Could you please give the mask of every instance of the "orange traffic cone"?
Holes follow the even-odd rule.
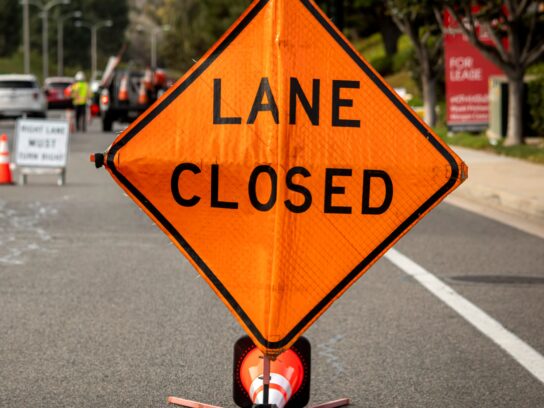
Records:
[[[12,178],[11,174],[9,153],[8,144],[8,139],[6,134],[2,134],[0,137],[0,184],[12,184]]]
[[[153,78],[153,77],[151,69],[147,68],[145,71],[144,75],[143,80],[144,85],[147,90],[151,91],[153,87],[153,82],[152,84]]]
[[[293,350],[287,350],[274,361],[270,362],[270,370],[268,399],[267,404],[274,405],[278,408],[284,408],[291,396],[297,392],[300,388],[304,379],[304,367],[298,355]],[[265,384],[263,376],[264,367],[263,360],[263,354],[255,347],[244,359],[240,368],[240,376],[242,384],[254,404],[264,404]]]
[[[119,87],[118,96],[118,100],[121,101],[128,101],[129,97],[128,90],[128,83],[129,77],[128,79],[128,74],[125,74],[121,79]]]
[[[140,86],[138,96],[138,103],[141,105],[146,105],[148,102],[148,98],[146,86],[143,80],[140,84]]]

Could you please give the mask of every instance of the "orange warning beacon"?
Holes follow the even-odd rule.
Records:
[[[311,345],[306,338],[300,337],[291,348],[282,353],[273,360],[268,356],[264,355],[248,336],[244,336],[235,343],[234,350],[233,381],[233,398],[236,405],[242,408],[301,408],[307,406],[310,398],[311,356]],[[222,408],[216,406],[176,397],[168,397],[168,404],[189,408]],[[350,399],[343,398],[310,407],[312,408],[338,408],[350,405]]]
[[[265,369],[265,358],[263,354],[254,344],[248,336],[239,339],[235,344],[234,357],[234,386],[233,395],[235,403],[242,408],[263,405],[275,406],[279,408],[293,408],[306,406],[310,397],[311,346],[307,339],[301,337],[292,348],[284,352],[273,361],[270,360],[268,381],[265,381],[264,373]],[[269,401],[265,401],[266,397],[267,393]],[[268,386],[268,392],[264,390]]]

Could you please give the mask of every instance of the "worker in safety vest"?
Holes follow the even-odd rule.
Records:
[[[85,80],[85,76],[83,72],[79,70],[75,77],[75,81],[72,85],[71,89],[71,93],[73,104],[76,114],[76,130],[86,132],[86,115],[87,101],[89,97],[89,86]]]

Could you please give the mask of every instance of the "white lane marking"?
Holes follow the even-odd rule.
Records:
[[[410,259],[394,249],[390,249],[385,255],[388,260],[416,280],[433,294],[449,306],[482,333],[498,345],[541,382],[544,383],[544,357],[486,313],[475,305],[464,298],[432,274]]]

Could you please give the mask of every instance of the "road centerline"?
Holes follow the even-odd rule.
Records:
[[[385,258],[407,274],[411,276],[434,295],[455,311],[468,322],[505,351],[516,361],[541,382],[544,383],[544,357],[533,348],[507,329],[499,322],[472,303],[460,295],[430,272],[395,249],[391,249],[385,254]]]

